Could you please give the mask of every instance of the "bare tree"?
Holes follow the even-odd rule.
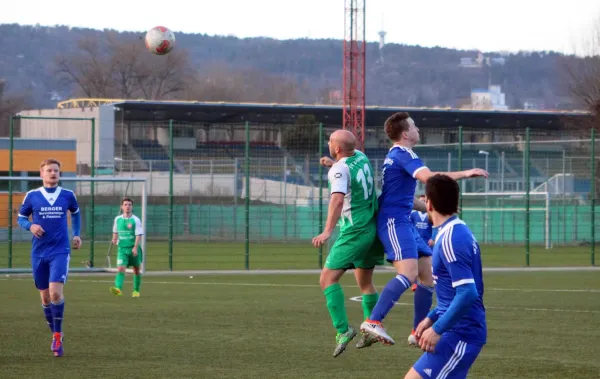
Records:
[[[177,49],[164,56],[160,56],[150,55],[144,58],[142,63],[137,68],[137,84],[144,98],[149,99],[175,99],[180,98],[185,95],[186,90],[195,82],[194,74],[187,51],[182,49]]]
[[[574,49],[584,57],[570,56],[566,56],[559,59],[559,63],[564,81],[573,99],[578,105],[589,111],[594,115],[593,121],[594,127],[600,127],[600,19],[599,17],[593,26],[589,37],[581,42],[580,48]],[[591,125],[581,125],[589,127]]]
[[[15,94],[9,95],[7,92],[7,88],[6,83],[4,79],[0,79],[0,136],[5,137],[9,137],[9,117],[13,116],[17,113],[22,110],[26,103],[25,96],[13,95]],[[18,132],[15,130],[15,136],[18,136]]]
[[[197,76],[197,80],[193,88],[190,88],[186,97],[191,100],[206,101],[252,102],[298,103],[307,90],[299,85],[297,81],[282,76],[270,75],[256,69],[236,69],[221,63],[217,63],[204,68]]]
[[[72,87],[82,95],[90,97],[119,98],[139,98],[159,100],[176,98],[183,95],[193,78],[193,73],[187,51],[180,48],[174,50],[166,56],[156,56],[147,51],[139,39],[121,36],[113,32],[106,32],[102,39],[92,38],[86,38],[78,41],[77,49],[74,53],[56,58],[55,73],[59,75],[63,83]]]
[[[75,85],[78,92],[88,97],[110,97],[110,92],[112,84],[112,63],[109,56],[106,52],[104,41],[89,37],[81,39],[77,43],[77,51],[73,54],[57,56],[55,64],[55,73],[59,76],[62,83],[69,85]]]

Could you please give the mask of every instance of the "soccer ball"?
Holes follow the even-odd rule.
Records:
[[[166,27],[162,26],[157,26],[147,31],[145,38],[145,44],[147,49],[152,53],[156,55],[165,55],[169,53],[174,47],[175,43],[175,38],[174,34],[171,30]]]

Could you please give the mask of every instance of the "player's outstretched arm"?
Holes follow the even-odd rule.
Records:
[[[414,177],[422,183],[426,183],[429,178],[437,174],[440,174],[448,176],[455,180],[459,180],[467,178],[478,177],[483,177],[487,178],[489,176],[488,172],[482,169],[477,168],[468,170],[452,172],[434,172],[430,171],[427,167],[424,167],[416,172]]]

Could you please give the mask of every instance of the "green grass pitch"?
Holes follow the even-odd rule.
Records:
[[[114,277],[106,275],[73,275],[66,286],[65,341],[65,357],[54,358],[50,350],[50,337],[39,302],[39,297],[28,275],[0,277],[0,365],[3,379],[47,377],[76,378],[280,378],[401,378],[421,353],[405,344],[412,322],[412,293],[406,293],[387,318],[386,326],[399,343],[391,348],[379,345],[358,351],[352,344],[339,358],[332,358],[335,333],[327,312],[316,274],[296,275],[239,275],[175,276],[165,277],[149,275],[143,279],[141,299],[131,299],[131,276],[127,278],[124,297],[115,297],[107,291]],[[528,378],[600,378],[598,347],[600,340],[600,283],[598,272],[515,272],[485,274],[487,316],[490,339],[471,371],[470,377],[487,379]],[[360,294],[348,274],[343,280],[349,316],[352,324],[358,327],[362,317],[361,303],[349,299]],[[379,289],[390,279],[391,273],[377,272],[375,281]]]
[[[174,270],[245,269],[245,243],[211,242],[199,241],[195,242],[175,240],[173,244],[172,262]],[[303,243],[293,242],[283,243],[251,242],[249,250],[250,269],[312,269],[319,268],[319,251],[311,246],[310,241]],[[589,266],[591,262],[590,246],[578,246],[556,247],[547,250],[539,246],[532,246],[530,253],[530,266]],[[525,267],[525,246],[483,245],[482,250],[485,267]],[[169,251],[167,242],[147,240],[146,265],[147,270],[169,270]],[[12,268],[29,268],[30,246],[28,242],[13,243]],[[95,241],[94,263],[96,267],[105,267],[109,243],[108,239]],[[84,244],[81,250],[72,253],[71,268],[83,268],[83,262],[88,261],[90,254],[90,243],[84,237]],[[6,242],[0,244],[0,268],[6,268],[8,264],[8,251]],[[113,247],[112,256],[114,266],[116,253]],[[328,254],[325,248],[323,255]]]

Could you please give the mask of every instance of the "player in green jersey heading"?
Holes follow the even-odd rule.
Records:
[[[339,222],[340,233],[330,250],[320,277],[320,284],[325,296],[328,309],[334,326],[337,331],[336,347],[332,356],[336,357],[343,352],[348,344],[357,334],[356,329],[349,325],[345,304],[345,297],[339,281],[346,270],[354,268],[355,278],[362,294],[363,320],[369,316],[378,299],[378,294],[373,284],[373,272],[376,265],[382,265],[384,261],[383,249],[377,238],[376,223],[377,197],[372,167],[365,154],[355,149],[356,141],[355,137],[350,131],[338,130],[331,134],[329,141],[330,156],[336,161],[331,165],[329,158],[322,158],[321,164],[331,167],[328,174],[329,187],[331,194],[326,224],[323,233],[313,239],[313,245],[318,248],[326,243]],[[359,348],[368,346],[375,342],[370,340],[370,336],[364,335],[356,346]]]
[[[122,296],[122,288],[125,276],[126,267],[132,267],[134,273],[133,280],[133,290],[132,297],[140,297],[140,293],[141,275],[140,271],[142,260],[141,240],[144,233],[140,219],[132,213],[133,203],[130,198],[123,198],[121,205],[121,209],[123,213],[115,218],[113,228],[113,236],[112,243],[118,246],[117,261],[118,271],[115,280],[115,286],[110,288],[111,292],[118,296]]]

